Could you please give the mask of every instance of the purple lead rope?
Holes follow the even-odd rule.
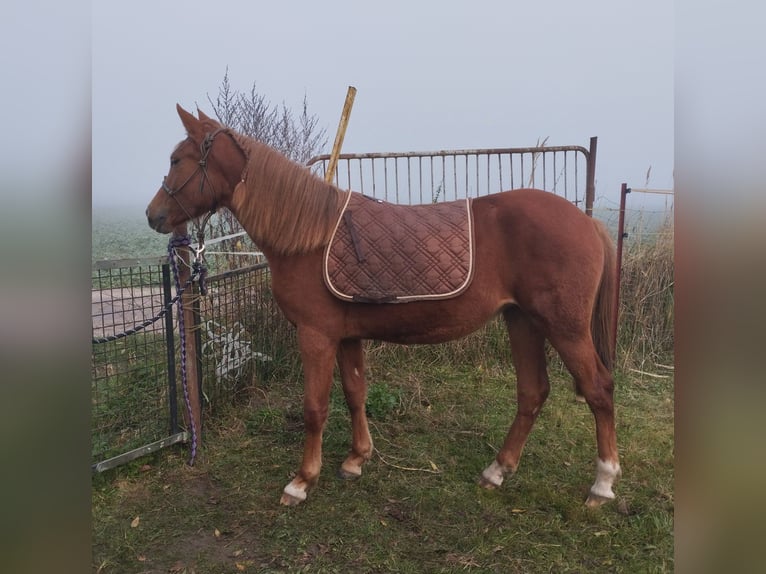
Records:
[[[180,296],[177,303],[178,309],[178,317],[180,338],[181,370],[182,387],[190,425],[191,437],[191,452],[189,465],[193,466],[196,457],[197,443],[197,438],[195,424],[188,391],[186,363],[187,359],[185,340],[186,335],[184,325],[183,306]],[[168,246],[169,259],[171,264],[177,293],[180,293],[181,288],[175,250],[178,247],[187,247],[191,245],[191,240],[189,236],[175,236],[170,239]],[[200,267],[200,289],[203,290],[204,272],[204,268]],[[195,268],[200,265],[198,261],[194,261]]]

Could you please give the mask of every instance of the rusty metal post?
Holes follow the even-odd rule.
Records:
[[[586,173],[586,195],[585,199],[586,207],[585,212],[587,216],[592,216],[593,207],[595,199],[595,173],[596,163],[597,137],[595,136],[590,138],[590,148],[587,156]]]
[[[186,354],[185,366],[188,398],[191,411],[191,421],[187,421],[187,427],[192,426],[197,440],[196,449],[200,449],[202,442],[202,425],[201,390],[197,342],[198,320],[195,311],[195,302],[198,297],[198,288],[194,283],[186,289],[180,298],[183,310],[184,336],[184,348],[181,352]],[[191,258],[189,249],[178,249],[180,261],[178,267],[179,281],[182,286],[186,284],[191,274]],[[187,235],[187,226],[185,224],[175,229],[174,233],[178,235]],[[182,409],[185,419],[189,416],[186,409]]]
[[[326,182],[331,183],[335,173],[345,134],[354,100],[356,93],[356,88],[349,85],[337,132],[330,159],[325,177]]]
[[[612,328],[613,346],[615,354],[613,361],[616,357],[618,321],[620,302],[621,273],[622,265],[623,243],[628,234],[625,231],[625,220],[626,200],[627,194],[632,191],[624,182],[621,187],[621,192],[618,225],[617,247],[616,260],[616,294]]]

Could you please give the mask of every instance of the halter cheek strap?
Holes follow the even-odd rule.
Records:
[[[200,194],[204,193],[205,185],[206,181],[212,192],[213,200],[213,205],[211,209],[204,218],[197,231],[198,245],[196,256],[198,260],[204,250],[204,230],[210,218],[217,210],[217,194],[214,186],[210,180],[207,171],[207,160],[212,148],[214,138],[226,128],[220,128],[206,135],[200,145],[201,157],[196,168],[177,189],[173,189],[167,183],[167,177],[163,178],[162,185],[162,189],[171,197],[172,197],[190,220],[195,220],[176,195],[201,171],[203,176],[200,179]]]

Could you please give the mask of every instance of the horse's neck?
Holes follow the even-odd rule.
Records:
[[[237,184],[229,207],[243,227],[263,251],[271,250],[275,254],[296,254],[314,250],[327,241],[336,221],[340,206],[338,189],[310,174],[305,167],[296,164],[278,152],[261,144],[251,147],[250,157],[242,181]]]

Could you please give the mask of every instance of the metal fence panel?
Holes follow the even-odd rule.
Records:
[[[168,313],[165,318],[132,335],[92,346],[92,376],[91,380],[92,414],[92,458],[94,469],[100,471],[169,444],[185,439],[185,433],[178,433],[175,381],[175,355],[172,313]],[[95,339],[125,332],[146,319],[157,315],[170,298],[170,275],[167,257],[147,260],[129,260],[97,262],[92,271],[92,331]]]
[[[595,137],[589,150],[580,146],[553,146],[522,148],[500,148],[396,153],[340,154],[334,184],[343,189],[351,189],[376,198],[395,203],[420,204],[482,196],[506,190],[527,187],[540,188],[562,196],[584,209],[588,201],[589,171],[588,166],[595,149]],[[322,155],[311,159],[308,164],[317,175],[325,176],[330,156]]]

